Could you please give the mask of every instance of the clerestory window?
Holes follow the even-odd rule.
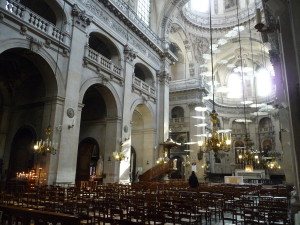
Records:
[[[138,0],[137,9],[137,14],[140,19],[147,25],[149,26],[150,16],[150,0]]]

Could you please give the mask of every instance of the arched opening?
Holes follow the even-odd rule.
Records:
[[[148,164],[153,165],[155,164],[151,160],[154,156],[154,147],[155,131],[153,128],[154,122],[152,114],[147,106],[143,104],[138,104],[133,112],[132,119],[132,124],[131,143],[135,150],[136,154],[136,166],[138,171],[140,171],[140,176],[144,172],[146,168],[150,168]]]
[[[151,86],[153,86],[154,81],[153,78],[152,74],[148,68],[142,64],[141,63],[137,63],[135,66],[134,71],[135,77],[139,78],[141,80]]]
[[[86,138],[79,143],[77,161],[76,178],[76,182],[81,181],[86,181],[90,180],[91,177],[96,175],[96,168],[99,157],[99,146],[96,140],[92,138]]]
[[[89,142],[83,142],[83,144],[78,146],[78,153],[76,181],[88,181],[91,175],[92,175],[91,179],[102,179],[106,175],[113,174],[108,171],[110,169],[106,160],[111,157],[112,153],[117,146],[116,136],[118,120],[116,99],[114,97],[111,91],[105,86],[98,84],[92,84],[86,91],[83,97],[82,103],[84,104],[81,115],[80,129],[79,140],[89,140]],[[91,150],[88,149],[97,146],[96,157],[94,153],[91,159]],[[85,158],[85,162],[81,162],[83,161],[81,154],[83,154]]]
[[[50,124],[50,106],[49,102],[52,96],[57,96],[57,85],[56,78],[52,69],[46,61],[39,55],[27,49],[18,48],[14,48],[4,51],[0,56],[0,97],[2,95],[0,117],[0,127],[2,127],[1,141],[0,145],[4,153],[3,157],[8,163],[3,165],[9,171],[8,178],[10,179],[16,175],[17,170],[23,169],[27,173],[29,167],[35,166],[43,169],[43,171],[48,171],[47,161],[40,158],[36,158],[34,163],[29,151],[33,151],[33,142],[44,137],[45,124]],[[22,147],[28,149],[29,156],[22,155],[24,151],[21,153],[17,152],[19,159],[24,158],[24,162],[15,164],[14,161],[20,160],[14,156],[20,143],[28,143]],[[32,127],[32,131],[27,130],[17,131],[19,127],[28,127]],[[31,149],[29,150],[29,138],[31,141]]]
[[[48,21],[55,25],[57,21],[56,16],[51,7],[45,1],[41,0],[20,0],[20,3],[28,8]]]
[[[184,116],[184,109],[182,107],[178,106],[174,107],[171,111],[171,118],[183,118]]]
[[[270,118],[269,117],[266,117],[262,118],[259,122],[259,131],[262,132],[268,132],[272,130],[272,122]]]
[[[120,65],[120,57],[118,49],[116,47],[108,38],[101,34],[94,32],[93,31],[90,35],[89,40],[89,47],[99,53],[103,56],[110,60],[116,65]]]
[[[11,151],[8,170],[7,179],[8,181],[12,180],[16,178],[16,173],[24,172],[26,173],[33,169],[36,169],[34,163],[33,144],[36,138],[36,136],[32,128],[27,127],[23,127],[18,130],[13,139],[11,147]]]

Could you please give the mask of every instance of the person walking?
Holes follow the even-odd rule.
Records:
[[[192,173],[189,178],[189,186],[192,188],[197,188],[199,184],[198,179],[194,171],[192,171]]]

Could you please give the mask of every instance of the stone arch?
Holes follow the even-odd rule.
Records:
[[[183,107],[179,106],[176,106],[172,108],[171,111],[171,118],[183,118],[185,114]]]
[[[155,83],[155,80],[153,74],[148,67],[141,63],[136,63],[134,68],[134,72],[135,76],[144,82],[153,87]]]
[[[108,114],[113,115],[117,117],[121,117],[122,115],[121,108],[122,106],[121,101],[116,90],[111,83],[106,83],[105,86],[101,83],[103,83],[101,78],[92,78],[85,81],[80,88],[79,101],[80,102],[84,101],[83,100],[84,94],[86,93],[87,89],[94,85],[98,84],[99,85],[102,87],[106,87],[104,88],[108,89],[104,92],[110,94],[106,96],[105,99],[108,102],[112,102],[116,103],[112,105],[111,108],[109,108]]]
[[[153,112],[149,106],[145,103],[136,101],[131,108],[131,113],[132,117],[131,122],[132,126],[131,133],[131,142],[132,146],[135,146],[136,154],[136,164],[137,168],[142,168],[143,172],[149,167],[148,164],[153,164],[154,160],[154,151],[156,131],[155,127],[154,116]]]
[[[57,27],[62,27],[64,26],[64,22],[67,17],[68,14],[66,8],[66,1],[45,1],[43,0],[39,1],[39,4],[34,4],[37,2],[33,0],[20,0],[20,4],[21,4],[28,8],[32,11],[53,24]]]
[[[27,172],[33,169],[37,169],[34,164],[34,155],[32,149],[33,144],[36,139],[36,133],[32,127],[30,126],[21,126],[14,135],[10,151],[11,152],[10,157],[8,168],[7,177],[7,181],[11,180],[16,178],[16,173]],[[1,173],[2,175],[2,170]]]
[[[33,56],[31,60],[36,61],[35,66],[36,66],[42,69],[43,71],[42,75],[45,80],[49,86],[48,91],[46,89],[46,96],[51,96],[55,95],[63,97],[65,96],[65,84],[60,67],[56,62],[56,60],[51,54],[50,56],[49,52],[45,50],[47,49],[41,48],[36,52],[29,52],[34,53],[30,56]],[[0,54],[8,50],[21,48],[19,49],[24,49],[28,50],[29,42],[28,40],[20,39],[9,39],[7,40],[2,42],[0,46]],[[49,67],[52,69],[50,70],[46,68],[42,68],[45,63],[46,61],[47,66],[45,67]],[[54,73],[56,70],[56,77],[50,75],[50,73]],[[44,60],[45,62],[42,61]],[[51,89],[51,94],[50,92]]]
[[[90,32],[88,38],[89,36],[88,43],[89,47],[102,55],[113,62],[116,66],[121,64],[121,56],[120,49],[116,46],[119,46],[114,42],[113,42],[112,38],[107,37],[104,33],[98,31],[98,30],[94,30]]]
[[[76,175],[76,181],[88,181],[92,176],[96,176],[96,171],[97,163],[99,159],[99,153],[100,151],[98,141],[91,137],[87,137],[80,141],[78,148],[77,162]]]

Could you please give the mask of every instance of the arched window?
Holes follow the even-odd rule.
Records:
[[[195,0],[191,0],[190,3],[190,7],[191,9],[199,12],[204,12],[202,13],[208,12],[209,8],[209,1],[207,0],[201,0],[203,1]]]
[[[242,94],[242,82],[241,77],[240,75],[236,73],[233,73],[229,75],[227,86],[229,91],[227,97],[230,98],[241,98]]]
[[[178,106],[177,106],[173,108],[171,112],[171,118],[183,118],[184,116],[184,109],[182,107]]]
[[[262,96],[262,97],[270,95],[272,91],[272,83],[271,78],[269,72],[265,69],[261,68],[263,69],[259,69],[256,73],[256,87],[258,96]]]
[[[270,118],[269,117],[266,117],[262,118],[259,122],[259,131],[262,132],[266,132],[271,131],[272,127],[272,122]]]
[[[147,25],[149,26],[150,16],[150,0],[138,0],[137,9],[137,14],[140,19]]]

